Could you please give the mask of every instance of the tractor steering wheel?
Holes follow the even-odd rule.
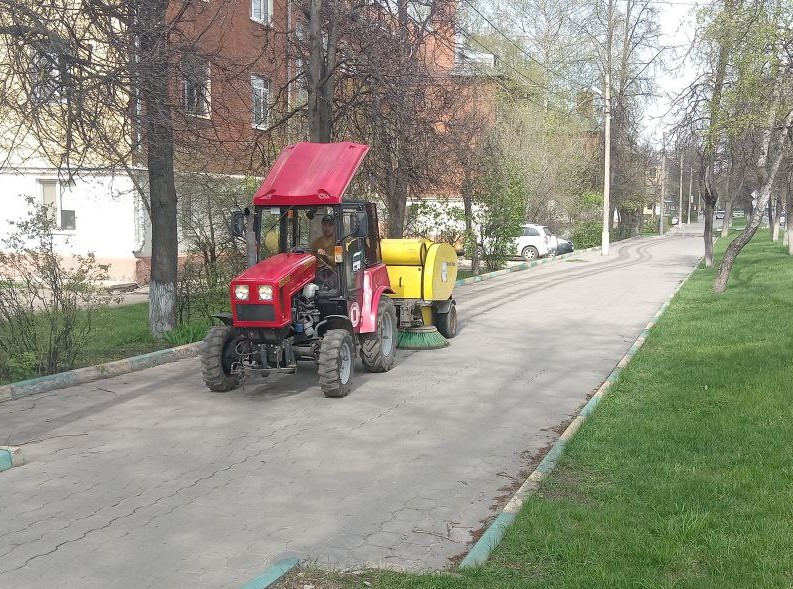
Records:
[[[295,246],[290,249],[291,254],[292,253],[302,254],[309,253],[315,253],[315,251],[310,248],[303,246]]]

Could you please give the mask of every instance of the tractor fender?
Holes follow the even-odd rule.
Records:
[[[231,313],[227,313],[223,312],[225,313],[220,313],[214,314],[209,317],[215,318],[221,321],[225,325],[229,326],[233,326],[233,318]]]
[[[437,313],[444,314],[449,312],[452,306],[452,305],[456,305],[456,301],[452,298],[450,298],[444,301],[439,301],[435,302],[435,308]]]
[[[316,327],[317,334],[322,338],[326,332],[331,329],[344,329],[350,332],[354,337],[354,329],[349,317],[341,315],[329,315],[317,324]]]
[[[395,294],[391,288],[386,286],[380,286],[374,292],[369,301],[365,293],[363,308],[361,311],[361,317],[359,333],[372,333],[376,331],[377,327],[377,318],[380,301],[383,295],[391,295]]]

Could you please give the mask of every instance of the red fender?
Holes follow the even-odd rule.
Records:
[[[394,294],[394,292],[390,287],[390,282],[387,270],[385,264],[380,264],[364,270],[363,285],[363,291],[361,315],[361,320],[356,330],[359,333],[371,333],[375,331],[377,327],[377,316],[380,299],[383,294]]]

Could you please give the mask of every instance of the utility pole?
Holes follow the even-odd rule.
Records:
[[[664,206],[666,182],[666,164],[665,141],[665,131],[662,136],[662,160],[661,183],[660,196],[659,219],[659,235],[664,235]]]
[[[604,170],[603,213],[603,219],[601,249],[601,256],[609,256],[609,245],[611,221],[610,198],[610,190],[611,178],[610,174],[611,160],[611,87],[612,45],[614,30],[614,15],[615,5],[614,0],[608,0],[607,12],[608,23],[607,28],[604,95],[605,103],[605,134],[604,141],[605,145]]]
[[[693,167],[691,165],[690,170],[688,198],[688,213],[687,211],[688,222],[691,223],[690,214],[693,207]]]
[[[601,255],[608,256],[609,252],[610,227],[611,223],[610,214],[610,194],[611,134],[611,111],[610,72],[607,68],[605,75],[605,141],[604,176],[603,207],[603,221],[602,236]]]
[[[683,152],[681,148],[680,157],[680,162],[679,185],[679,196],[678,219],[678,227],[682,227],[683,223],[682,206],[683,208]]]

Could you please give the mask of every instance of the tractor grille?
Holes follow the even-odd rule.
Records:
[[[263,321],[261,322],[272,321],[275,319],[275,314],[273,305],[265,304],[238,304],[236,309],[237,311],[237,319],[241,321]]]

